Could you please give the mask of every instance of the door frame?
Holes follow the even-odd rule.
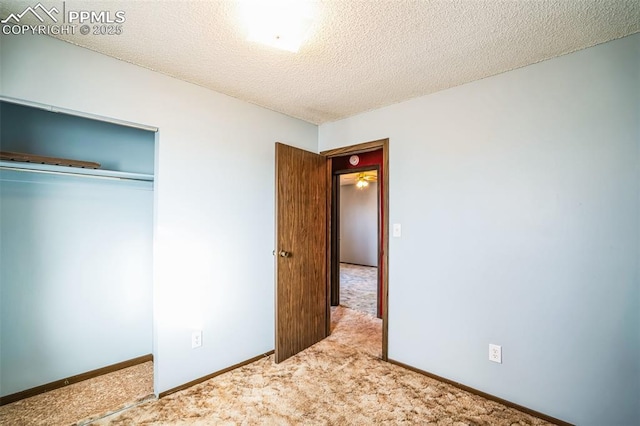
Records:
[[[326,287],[327,293],[326,302],[327,316],[326,331],[327,337],[330,333],[330,310],[331,272],[335,264],[339,262],[335,248],[337,237],[334,233],[333,221],[337,219],[333,217],[333,205],[335,198],[333,183],[332,162],[333,158],[353,154],[359,154],[380,149],[383,151],[383,157],[381,171],[383,175],[382,206],[382,215],[378,240],[379,250],[381,250],[381,264],[383,268],[382,281],[382,289],[384,302],[382,316],[382,360],[388,360],[388,266],[389,226],[389,138],[377,140],[320,152],[320,155],[326,156],[327,173],[327,280]]]

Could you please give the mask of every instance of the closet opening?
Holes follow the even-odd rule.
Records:
[[[5,97],[0,99],[0,241],[0,275],[2,344],[0,348],[0,406],[105,374],[114,374],[112,382],[124,383],[133,374],[144,383],[139,390],[133,382],[126,384],[135,390],[137,399],[153,395],[153,313],[152,309],[155,157],[157,129],[150,127]],[[128,403],[117,399],[123,389],[102,390],[100,397],[107,400],[106,391],[113,392],[112,404]]]

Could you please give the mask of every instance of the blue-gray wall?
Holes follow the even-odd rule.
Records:
[[[580,425],[639,425],[640,417],[640,35],[635,35],[441,92],[320,126],[320,151],[390,137],[390,223],[402,223],[402,238],[390,238],[389,269],[389,357],[522,405]],[[503,364],[488,361],[488,343],[503,345]]]
[[[152,353],[152,264],[153,196],[152,185],[99,179],[47,175],[0,170],[0,394],[4,396],[56,380]],[[8,104],[1,104],[0,109],[0,149],[100,162],[117,170],[153,173],[154,133]]]

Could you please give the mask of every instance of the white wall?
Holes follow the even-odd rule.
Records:
[[[370,266],[377,266],[378,243],[377,239],[378,211],[378,187],[376,182],[371,182],[367,188],[357,189],[355,185],[345,185],[340,187],[340,261],[354,264]]]
[[[389,357],[561,419],[581,425],[640,425],[640,293],[639,289],[640,239],[640,35],[635,35],[572,54],[319,127],[320,151],[390,137],[390,223],[402,223],[404,235],[390,240],[389,291]],[[503,345],[503,364],[488,362],[488,343]]]
[[[1,94],[159,127],[155,199],[156,228],[155,233],[154,331],[155,391],[160,392],[274,349],[274,275],[272,254],[274,237],[274,142],[279,141],[313,151],[317,151],[317,127],[313,125],[50,38],[37,36],[3,36],[0,40]],[[203,328],[203,347],[191,350],[191,330],[195,328]]]

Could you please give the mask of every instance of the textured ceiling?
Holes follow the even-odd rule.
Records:
[[[66,10],[123,10],[127,14],[121,36],[77,35],[60,38],[84,47],[316,124],[335,120],[500,73],[634,33],[640,31],[640,0],[557,0],[369,1],[310,1],[316,17],[308,38],[297,54],[246,41],[246,29],[240,24],[238,3],[230,1],[81,1],[66,0]],[[19,12],[34,2],[2,1],[4,18],[8,12]],[[41,0],[44,6],[61,5],[62,1]]]

